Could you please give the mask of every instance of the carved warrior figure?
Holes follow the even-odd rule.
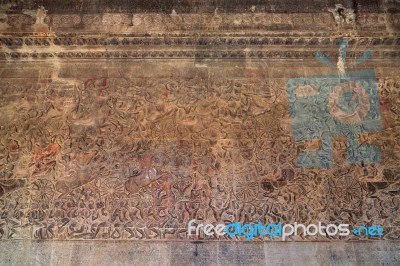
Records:
[[[40,32],[47,33],[49,32],[49,27],[44,21],[47,15],[47,10],[42,6],[37,9],[36,17],[36,21],[33,27],[36,32]]]
[[[45,9],[42,5],[37,11],[36,22],[35,24],[44,24],[44,20],[46,16],[47,11]]]
[[[125,186],[128,192],[132,193],[136,193],[137,192],[143,187],[148,185],[152,182],[162,177],[162,175],[157,175],[157,171],[152,165],[152,158],[149,154],[145,154],[142,158],[141,163],[141,170],[134,173],[129,177],[128,181],[126,181]]]

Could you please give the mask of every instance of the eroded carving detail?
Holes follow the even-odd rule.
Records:
[[[389,228],[399,225],[399,202],[393,199],[399,188],[398,143],[383,143],[387,140],[395,140],[396,129],[365,136],[365,143],[380,146],[384,160],[381,165],[346,165],[346,138],[334,139],[336,164],[332,168],[321,171],[300,168],[297,164],[297,154],[308,148],[306,144],[292,141],[289,123],[284,80],[276,79],[260,82],[243,79],[201,78],[184,79],[178,78],[115,78],[103,77],[74,82],[77,86],[66,86],[54,81],[40,85],[19,85],[10,81],[1,85],[1,112],[15,115],[1,117],[1,155],[2,177],[0,183],[0,234],[2,238],[67,239],[187,239],[186,231],[187,223],[191,218],[203,223],[249,222],[253,221],[314,223],[319,221],[360,224],[368,223],[387,224],[388,232],[385,238],[396,239],[396,233]],[[396,112],[398,80],[378,80],[383,121],[386,117],[393,124],[384,126],[398,128],[399,116]],[[307,240],[316,239],[298,237],[292,240]],[[198,239],[208,239],[202,235]]]

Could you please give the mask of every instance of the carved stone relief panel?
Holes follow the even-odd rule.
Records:
[[[203,235],[190,237],[187,233],[187,222],[194,219],[202,223],[254,222],[319,223],[380,224],[386,228],[384,239],[399,239],[399,187],[400,181],[398,128],[400,116],[399,80],[395,77],[378,77],[377,83],[383,127],[381,131],[361,134],[358,141],[379,147],[382,153],[382,163],[350,164],[346,159],[347,139],[340,136],[332,140],[333,166],[327,169],[306,169],[298,164],[297,157],[303,151],[321,146],[319,142],[295,141],[292,136],[286,81],[290,77],[285,74],[276,75],[277,67],[263,75],[250,62],[235,62],[203,70],[205,62],[196,62],[191,67],[148,62],[141,65],[142,72],[122,68],[118,71],[110,70],[107,76],[96,66],[89,70],[92,74],[73,72],[76,62],[67,62],[54,78],[21,78],[30,71],[25,70],[1,80],[0,121],[0,235],[2,239],[113,239],[136,240],[162,239],[183,240],[218,239]],[[289,240],[323,240],[327,238],[308,236],[297,236]],[[167,68],[171,71],[145,73],[145,69],[155,69]],[[244,69],[240,75],[234,75],[235,64]],[[243,240],[243,238],[225,236],[219,239]],[[349,236],[348,239],[360,240],[359,236]]]

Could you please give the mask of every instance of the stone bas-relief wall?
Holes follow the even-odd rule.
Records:
[[[384,237],[350,237],[291,236],[288,241],[306,241],[399,239],[400,144],[399,140],[400,92],[399,68],[400,22],[397,1],[368,1],[367,5],[354,1],[306,1],[311,5],[283,5],[282,1],[253,1],[255,5],[231,7],[224,1],[188,1],[188,5],[172,1],[149,1],[165,4],[141,5],[136,1],[119,1],[121,8],[117,11],[111,1],[90,1],[91,6],[79,1],[65,9],[65,1],[9,1],[0,3],[0,239],[50,240],[245,240],[245,237],[187,236],[187,222],[193,219],[202,224],[241,222],[324,224],[377,225],[384,227]],[[316,60],[318,50],[335,63],[340,55],[338,43],[343,38],[348,41],[347,62],[353,63],[369,48],[374,56],[353,68],[341,66],[341,70],[357,71],[368,70],[376,73],[377,92],[382,130],[366,130],[352,142],[373,145],[380,149],[380,163],[349,164],[347,138],[341,135],[332,139],[332,167],[325,169],[301,168],[297,161],[302,151],[322,148],[320,141],[294,141],[286,85],[290,79],[334,76],[338,71]],[[280,238],[263,237],[253,240],[280,240]],[[313,123],[304,124],[314,132]]]
[[[1,207],[0,230],[2,239],[57,239],[192,240],[215,239],[203,235],[188,237],[187,222],[194,218],[200,223],[260,222],[267,223],[348,223],[353,226],[380,225],[384,227],[384,239],[399,239],[399,213],[400,151],[398,131],[400,95],[397,73],[390,64],[369,63],[367,68],[376,68],[383,125],[383,131],[361,134],[358,141],[375,145],[382,151],[381,164],[350,165],[346,159],[346,137],[333,138],[334,164],[330,169],[305,169],[298,166],[297,157],[302,150],[319,147],[319,142],[295,142],[292,136],[286,90],[289,65],[297,77],[331,73],[333,70],[314,62],[305,63],[273,60],[268,63],[260,61],[201,62],[180,60],[175,62],[165,61],[142,61],[124,62],[100,61],[95,64],[86,61],[55,63],[9,63],[3,71],[1,82],[1,165],[0,196]],[[287,240],[331,240],[345,238],[329,237],[296,236]],[[244,238],[224,236],[218,239],[244,240]],[[365,239],[357,236],[349,236],[352,240]]]

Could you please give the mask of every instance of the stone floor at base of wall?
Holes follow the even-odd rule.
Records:
[[[150,242],[134,243],[130,242],[78,241],[74,242],[56,241],[0,241],[0,265],[106,265],[190,265],[386,265],[400,265],[400,242],[383,241],[369,242],[311,242],[307,243],[297,242],[288,243],[266,242],[244,242],[240,243],[224,242],[197,243],[193,242]]]

